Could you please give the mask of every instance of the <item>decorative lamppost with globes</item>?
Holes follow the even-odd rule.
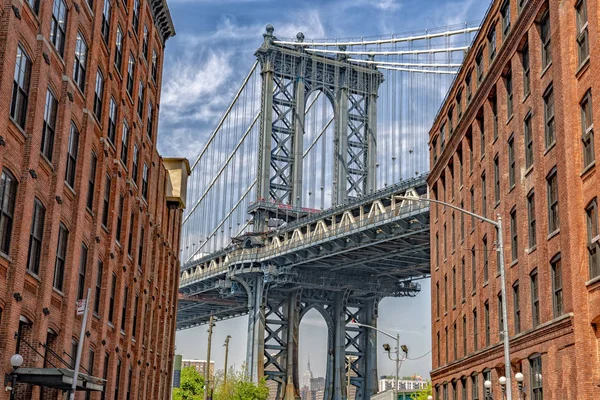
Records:
[[[502,302],[501,301],[503,328],[502,326],[504,355],[505,371],[507,382],[506,390],[507,400],[512,400],[511,374],[508,321],[506,302],[506,284],[504,260],[503,232],[502,227],[502,219],[499,214],[496,221],[487,218],[451,204],[433,199],[417,197],[418,196],[398,196],[397,199],[401,200],[423,202],[438,204],[453,209],[494,226],[497,231],[497,249],[499,256],[501,288]]]
[[[433,400],[433,398],[431,395],[427,397],[427,400]]]
[[[10,396],[10,400],[14,400],[16,395],[15,393],[15,389],[17,378],[16,370],[20,368],[24,361],[22,356],[18,353],[13,355],[10,359],[10,363],[14,370],[9,374],[5,374],[5,381],[6,391],[11,390]],[[7,386],[10,382],[10,388]]]
[[[524,375],[520,372],[519,372],[515,374],[515,380],[517,381],[518,393],[518,399],[521,400],[522,398],[522,393],[526,392],[525,391],[525,389],[523,385],[524,377]]]
[[[499,378],[499,382],[501,387],[502,395],[502,399],[504,400],[505,396],[506,386],[506,377],[502,376]]]
[[[485,382],[484,380],[484,385],[486,393],[485,394],[485,400],[492,400],[491,387],[492,389],[492,383],[490,380],[486,380]]]

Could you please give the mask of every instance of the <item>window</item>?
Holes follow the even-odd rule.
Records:
[[[109,105],[109,110],[108,133],[108,138],[111,144],[115,145],[116,128],[117,110],[117,106],[116,102],[112,96]]]
[[[561,257],[558,253],[551,261],[552,288],[553,292],[553,313],[555,318],[563,314],[563,291],[562,280]]]
[[[507,119],[511,118],[513,114],[513,92],[512,75],[512,71],[509,71],[505,77],[506,94],[507,98]]]
[[[142,227],[140,231],[140,237],[138,247],[138,265],[141,269],[143,259],[144,249],[144,228]]]
[[[467,316],[465,315],[463,315],[463,356],[466,357],[467,355]]]
[[[109,353],[105,353],[104,362],[104,368],[102,377],[106,380],[108,378],[108,374],[110,357]],[[105,397],[106,391],[103,391],[101,395],[101,400],[105,400]]]
[[[482,200],[481,211],[484,218],[487,214],[487,196],[486,179],[485,172],[484,172],[481,177],[481,192]]]
[[[106,184],[104,193],[103,206],[102,224],[106,229],[108,226],[108,221],[109,209],[111,189],[111,178],[109,174],[107,174],[106,177]]]
[[[490,345],[490,320],[489,303],[487,300],[484,304],[484,314],[485,334],[485,345],[486,347]]]
[[[443,229],[443,242],[444,256],[444,260],[448,259],[447,258],[447,228],[445,223],[444,222]]]
[[[550,16],[548,10],[542,18],[540,23],[540,27],[542,47],[542,68],[544,69],[552,62],[551,41]]]
[[[458,400],[458,388],[457,381],[453,381],[452,384],[452,400]]]
[[[485,381],[492,381],[492,373],[490,369],[487,369],[483,371],[483,379],[482,386],[484,394],[488,393],[487,392],[487,390],[485,387]],[[487,396],[491,399],[493,399],[493,395],[492,390],[494,389],[490,389],[489,396]],[[485,394],[483,398],[487,398]]]
[[[466,280],[465,261],[464,256],[461,260],[461,281],[462,286],[461,288],[462,296],[462,300],[464,303],[466,296]]]
[[[152,70],[151,75],[152,73],[152,78],[153,82],[157,82],[158,62],[158,56],[155,50],[153,48],[152,61]]]
[[[518,280],[513,286],[513,304],[514,324],[515,334],[519,334],[521,330],[520,307],[520,302],[519,285]]]
[[[19,44],[17,52],[11,102],[10,115],[14,122],[23,129],[25,129],[26,118],[30,83],[30,79],[32,64],[29,57]]]
[[[71,121],[71,125],[69,138],[67,160],[65,179],[66,183],[72,188],[75,188],[76,167],[78,152],[79,133],[75,124]]]
[[[464,241],[465,232],[464,213],[461,212],[460,215],[460,234],[461,242]],[[464,209],[464,203],[462,200],[459,207]]]
[[[65,226],[61,223],[59,227],[58,242],[56,255],[54,276],[53,285],[56,290],[62,291],[63,287],[64,277],[64,270],[65,266],[67,245],[68,237],[68,231]]]
[[[483,277],[484,283],[487,283],[489,279],[488,257],[488,246],[487,237],[484,237],[482,242],[483,264]]]
[[[91,155],[90,164],[90,170],[88,184],[88,191],[86,204],[87,208],[91,211],[93,207],[94,194],[96,177],[97,158],[96,153],[92,151]]]
[[[508,148],[509,180],[509,186],[511,190],[516,184],[516,165],[514,145],[514,135],[511,135],[508,141]]]
[[[128,254],[131,258],[132,253],[133,239],[134,219],[134,213],[131,213],[129,230],[128,241]]]
[[[535,197],[534,193],[530,193],[527,198],[528,220],[528,245],[530,249],[536,246],[536,227],[535,204]]]
[[[115,58],[114,63],[116,68],[120,75],[121,71],[123,55],[123,34],[120,25],[118,25],[117,28],[116,38],[115,45],[116,43],[115,50]]]
[[[475,211],[475,200],[474,187],[471,187],[470,191],[471,203],[471,213],[474,213]],[[472,215],[471,217],[471,230],[473,231],[475,227],[475,219]]]
[[[134,0],[133,15],[133,29],[136,36],[137,36],[139,28],[140,14],[140,0]]]
[[[46,94],[46,101],[45,105],[43,129],[42,131],[41,152],[46,158],[48,161],[52,161],[52,157],[56,124],[58,102],[49,88]]]
[[[74,338],[72,338],[71,343],[71,349],[69,357],[71,361],[71,368],[74,369],[75,364],[76,360],[76,356],[78,347],[78,341]]]
[[[498,137],[498,117],[497,102],[497,98],[493,97],[490,101],[491,108],[492,112],[493,126],[493,137],[495,141]]]
[[[531,400],[543,400],[543,388],[542,365],[542,361],[541,356],[537,356],[537,357],[530,359],[530,365],[531,375],[530,379],[531,383]]]
[[[551,86],[544,95],[544,106],[545,128],[545,142],[547,148],[555,143],[555,137],[554,114],[554,102],[553,89]]]
[[[41,0],[27,0],[27,2],[35,14],[38,14],[39,10],[39,1]]]
[[[523,82],[524,98],[530,93],[530,68],[529,47],[526,43],[521,52],[521,60],[523,72]]]
[[[434,161],[434,163],[436,162],[438,157],[437,152],[437,137],[432,140],[431,149],[432,153],[432,157]]]
[[[449,358],[449,348],[448,341],[449,343],[448,327],[446,327],[445,330],[444,343],[445,341],[445,363],[448,364]]]
[[[502,6],[501,8],[502,24],[503,37],[505,40],[507,36],[510,31],[511,26],[510,5],[510,1],[506,0]]]
[[[114,311],[114,307],[116,288],[116,284],[117,278],[115,274],[113,272],[112,276],[111,285],[110,297],[109,299],[108,318],[108,322],[112,324],[113,322]]]
[[[120,359],[118,359],[117,362],[116,370],[115,387],[115,392],[114,399],[119,399],[120,376],[121,374],[121,365],[122,363]]]
[[[588,206],[586,209],[586,215],[587,229],[588,243],[589,269],[590,279],[600,276],[600,241],[598,237],[599,233],[598,224],[598,206],[597,199],[594,199]]]
[[[436,315],[439,319],[440,315],[440,291],[439,282],[437,282],[436,285]]]
[[[128,286],[126,285],[124,289],[121,317],[121,331],[124,331],[126,326],[127,307],[128,297]]]
[[[586,0],[579,0],[576,4],[577,27],[577,31],[578,57],[580,66],[588,59],[589,55],[588,30],[588,20],[587,11]]]
[[[467,400],[467,379],[468,378],[464,377],[462,378],[461,379],[461,384],[462,400]]]
[[[7,255],[9,254],[13,221],[14,215],[14,208],[16,200],[17,182],[14,176],[6,169],[2,169],[2,172],[0,186],[0,251]]]
[[[499,330],[498,328],[499,336],[499,341],[502,341],[504,336],[503,335],[504,330],[503,319],[502,302],[503,300],[501,292],[498,295],[498,322]]]
[[[95,91],[94,100],[94,114],[97,120],[101,123],[102,115],[103,96],[104,86],[104,78],[102,72],[98,68],[96,79]]]
[[[548,209],[548,224],[549,234],[559,229],[559,212],[558,197],[557,176],[557,172],[555,168],[547,178],[547,187]]]
[[[440,334],[438,331],[437,336],[437,365],[438,367],[441,366],[441,341]]]
[[[121,156],[121,160],[124,166],[127,166],[128,154],[129,131],[129,127],[126,120],[123,121],[122,137]]]
[[[484,71],[483,60],[483,48],[481,48],[477,54],[475,59],[476,63],[477,81],[479,85],[482,82],[483,78]]]
[[[480,132],[480,155],[482,158],[485,154],[485,144],[486,146],[485,130],[483,112],[482,112],[480,117],[477,117],[477,121]]]
[[[475,308],[473,311],[473,327],[474,347],[474,351],[477,351],[478,347],[478,329],[477,312]]]
[[[132,53],[130,53],[130,55],[128,65],[127,87],[127,91],[130,97],[134,96],[133,95],[134,82],[135,64],[135,59]]]
[[[96,284],[95,286],[94,309],[93,309],[95,313],[99,313],[101,293],[102,288],[103,268],[103,262],[100,260],[98,260],[98,264]]]
[[[497,154],[494,160],[494,197],[495,203],[499,203],[500,201],[500,178],[499,161],[499,157]]]
[[[455,214],[453,211],[451,219],[451,242],[452,250],[454,253],[455,247],[456,249],[455,232]]]
[[[490,62],[493,61],[496,55],[496,31],[494,26],[488,33],[487,37],[488,43],[488,54]]]
[[[87,263],[88,249],[86,245],[82,244],[79,269],[78,276],[78,282],[77,299],[83,299],[85,295],[85,283],[86,269]]]
[[[137,145],[138,144],[135,144],[133,150],[133,158],[132,173],[131,178],[133,182],[137,184],[139,165],[139,149]]]
[[[134,301],[134,311],[132,327],[132,336],[135,340],[136,335],[137,327],[138,307],[139,301],[139,296],[136,294]]]
[[[142,184],[142,195],[144,199],[147,199],[148,189],[149,173],[149,169],[146,163],[144,163],[143,171]]]
[[[517,216],[517,212],[516,208],[513,208],[510,213],[510,218],[511,240],[511,253],[512,261],[517,260],[518,256],[518,233]]]
[[[530,274],[531,288],[532,313],[532,324],[534,328],[540,323],[540,306],[539,302],[538,279],[538,274],[536,269]]]
[[[128,379],[127,390],[126,399],[129,400],[130,400],[131,389],[132,381],[132,376],[133,374],[131,366],[130,365],[128,372]]]
[[[138,88],[138,101],[137,110],[139,118],[142,119],[143,117],[144,94],[144,85],[142,81],[140,80]]]
[[[148,48],[149,33],[148,28],[145,24],[144,26],[143,37],[143,41],[142,52],[145,60],[148,60],[148,52],[149,46]]]
[[[93,367],[95,355],[94,350],[90,348],[88,352],[88,370],[89,374],[93,376]],[[91,398],[91,391],[86,391],[85,399],[88,400],[92,399]]]
[[[80,31],[79,33],[78,31],[75,52],[75,56],[73,74],[73,79],[82,92],[84,91],[85,87],[86,72],[87,52],[87,44]]]
[[[472,278],[472,292],[476,291],[477,278],[476,263],[476,256],[475,249],[474,246],[471,250]]]
[[[456,105],[458,118],[460,118],[462,115],[462,89],[460,89],[457,94],[456,97]]]
[[[152,141],[153,131],[153,119],[154,113],[153,106],[151,102],[148,103],[147,116],[147,135]]]
[[[453,108],[450,108],[447,115],[448,119],[449,135],[451,136],[454,130],[453,121]]]
[[[124,201],[124,197],[121,195],[120,197],[117,217],[116,230],[116,241],[120,243],[121,241],[122,225],[123,213]]]
[[[50,41],[53,45],[61,57],[64,55],[65,33],[66,29],[67,19],[68,12],[66,4],[64,0],[54,0],[52,14],[50,33]]]
[[[457,268],[453,267],[452,272],[452,304],[454,308],[456,305],[456,269]]]
[[[471,378],[472,382],[472,400],[479,400],[479,395],[478,378],[477,374],[474,373]]]
[[[469,149],[469,170],[471,174],[473,171],[473,146],[472,133],[469,131],[467,134],[466,139],[467,137],[467,145]]]
[[[524,7],[528,2],[530,0],[518,0],[518,9],[520,13]]]
[[[34,202],[34,206],[33,219],[30,231],[30,237],[28,253],[27,269],[35,274],[39,274],[40,257],[42,248],[43,228],[44,230],[45,209],[39,200],[35,199]]]
[[[445,131],[446,131],[445,126],[446,128],[445,124],[446,123],[442,124],[440,131],[440,153],[444,151],[446,138]]]
[[[533,164],[534,159],[533,146],[532,120],[532,115],[530,111],[525,118],[524,123],[524,130],[525,152],[525,166],[528,170]]]
[[[111,0],[104,0],[103,13],[102,18],[101,33],[104,41],[108,46],[109,40],[110,28],[111,6]]]
[[[581,110],[582,132],[581,141],[582,139],[583,156],[584,168],[590,166],[595,161],[594,148],[594,135],[592,111],[592,101],[591,92],[589,89],[580,105]]]

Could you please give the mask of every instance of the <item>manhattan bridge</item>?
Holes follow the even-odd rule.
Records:
[[[368,399],[377,389],[377,331],[352,324],[353,320],[376,327],[379,301],[385,297],[416,296],[420,290],[419,280],[429,276],[429,207],[426,202],[403,201],[402,196],[427,196],[428,130],[478,28],[477,24],[466,24],[374,38],[306,40],[302,32],[292,39],[277,38],[273,26],[267,25],[262,44],[255,53],[256,60],[193,164],[182,234],[182,263],[177,326],[180,330],[207,324],[212,315],[216,321],[248,315],[247,372],[254,381],[266,375],[276,399],[299,399],[298,345],[300,320],[310,309],[318,311],[326,322],[328,333],[325,400],[347,399],[347,375],[358,399]]]

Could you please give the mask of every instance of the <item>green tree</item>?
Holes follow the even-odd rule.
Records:
[[[432,396],[433,392],[432,391],[432,386],[431,382],[428,382],[428,385],[424,388],[412,394],[411,397],[412,400],[427,400],[427,396]]]
[[[243,368],[242,371],[235,371],[231,368],[228,373],[227,382],[224,382],[223,375],[221,371],[216,375],[218,375],[215,379],[216,386],[214,391],[213,400],[266,400],[269,396],[269,390],[264,379],[263,379],[257,384],[249,380]]]
[[[203,398],[204,377],[199,374],[194,367],[184,367],[181,372],[181,381],[180,388],[173,389],[173,400],[202,400]]]

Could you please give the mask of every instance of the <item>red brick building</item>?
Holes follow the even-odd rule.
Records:
[[[600,119],[600,100],[593,98],[600,93],[600,2],[596,0],[494,0],[439,113],[430,132],[431,173],[428,179],[432,196],[495,220],[497,214],[503,218],[507,285],[507,303],[514,395],[517,399],[515,373],[523,372],[526,399],[600,399],[600,251],[598,237],[598,198],[600,194],[600,177],[596,171],[600,152],[599,139],[594,137],[593,115]],[[502,339],[501,292],[494,227],[449,209],[432,206],[432,318],[434,395],[439,399],[484,399],[484,380],[492,380],[495,399],[502,396],[498,378],[504,375]]]
[[[3,374],[12,371],[9,360],[16,351],[24,356],[24,367],[47,367],[68,368],[57,357],[72,365],[82,318],[75,316],[76,301],[91,288],[90,310],[81,364],[85,372],[107,380],[104,394],[78,394],[76,398],[109,399],[169,399],[173,359],[179,263],[179,234],[189,165],[185,159],[162,159],[155,148],[164,45],[175,32],[165,0],[2,0],[0,14],[0,227],[0,364]],[[17,383],[16,399],[45,399],[62,398],[55,390]],[[9,392],[0,390],[0,400],[8,399]]]

